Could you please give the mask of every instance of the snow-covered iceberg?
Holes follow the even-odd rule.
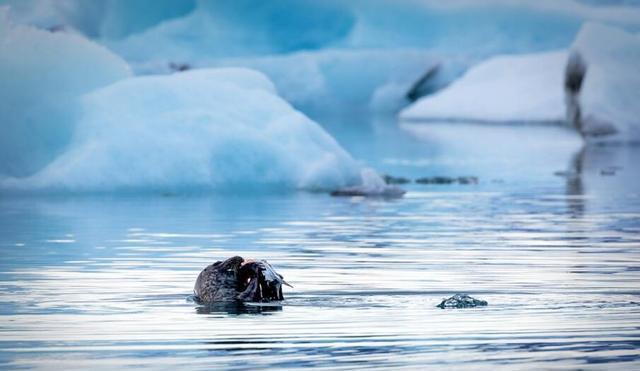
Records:
[[[506,56],[494,57],[472,68],[462,77],[454,82],[447,88],[435,94],[423,98],[400,112],[400,118],[407,120],[502,122],[564,122],[565,116],[563,80],[567,55],[565,51],[530,55]]]
[[[293,108],[276,94],[272,84],[263,74],[245,69],[202,70],[171,75],[130,78],[92,92],[84,97],[74,139],[66,152],[43,170],[28,178],[11,178],[0,182],[0,188],[12,190],[82,191],[87,192],[142,191],[182,192],[187,191],[214,191],[310,189],[328,190],[359,183],[360,167],[320,126]]]
[[[568,59],[567,51],[546,53],[494,57],[472,68],[462,77],[443,90],[423,98],[401,111],[400,118],[406,120],[448,121],[525,122],[567,122],[567,104],[574,104],[565,99],[565,76]],[[617,28],[589,22],[583,26],[570,49],[586,63],[586,74],[577,98],[580,109],[581,123],[577,125],[586,136],[616,132],[619,136],[609,137],[623,140],[640,138],[640,36]]]
[[[47,32],[28,26],[15,25],[8,20],[6,7],[0,9],[0,176],[23,176],[32,174],[44,166],[63,150],[70,141],[74,128],[79,97],[92,90],[130,76],[130,69],[126,62],[103,47],[75,34]]]

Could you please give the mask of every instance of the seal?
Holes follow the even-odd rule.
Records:
[[[293,287],[282,278],[266,260],[246,260],[239,256],[235,256],[223,261],[218,261],[206,267],[197,277],[194,288],[194,293],[197,301],[206,304],[237,301],[246,302],[266,302],[276,300],[283,300],[282,285]]]

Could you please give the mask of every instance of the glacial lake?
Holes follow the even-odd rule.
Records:
[[[172,369],[351,369],[355,368],[420,369],[425,367],[463,369],[640,368],[640,146],[628,145],[590,145],[582,149],[579,137],[566,129],[544,126],[500,126],[457,123],[397,123],[391,118],[349,117],[316,117],[353,156],[381,172],[415,179],[424,176],[477,176],[478,184],[406,185],[407,193],[402,199],[334,198],[325,193],[299,192],[202,195],[22,196],[0,195],[0,369],[109,369],[129,367]],[[196,305],[191,295],[196,276],[206,265],[234,255],[268,259],[294,288],[285,288],[285,301],[280,304],[208,307]],[[488,307],[445,310],[435,307],[442,299],[459,292],[489,301]]]

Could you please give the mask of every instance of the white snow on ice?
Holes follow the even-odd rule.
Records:
[[[440,92],[423,98],[401,112],[400,117],[406,120],[445,120],[490,122],[562,122],[565,118],[563,79],[567,53],[562,51],[530,55],[506,56],[494,57],[472,68],[462,77]]]

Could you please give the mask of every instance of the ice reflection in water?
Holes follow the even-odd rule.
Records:
[[[589,147],[580,156],[579,178],[553,176],[553,172],[571,169],[576,148],[568,148],[558,162],[533,162],[531,169],[490,172],[488,158],[476,157],[481,183],[475,186],[410,186],[406,197],[399,200],[338,199],[322,194],[307,194],[200,197],[81,197],[1,198],[0,208],[0,368],[114,368],[128,366],[189,369],[220,368],[240,369],[264,367],[399,368],[449,364],[456,369],[542,367],[601,368],[600,362],[617,362],[626,369],[640,366],[640,191],[637,186],[639,147]],[[199,306],[189,297],[198,272],[209,263],[235,254],[268,259],[296,289],[285,288],[285,301],[275,306]],[[386,170],[409,176],[444,169],[457,176],[470,165],[464,161],[452,162],[450,152],[423,154],[433,160],[426,166],[416,161],[422,150],[418,142],[404,147],[406,162],[384,162],[398,151],[381,147],[366,160]],[[465,292],[489,301],[489,307],[462,310],[442,310],[434,306],[454,292]],[[616,175],[602,175],[601,169],[617,166]]]

